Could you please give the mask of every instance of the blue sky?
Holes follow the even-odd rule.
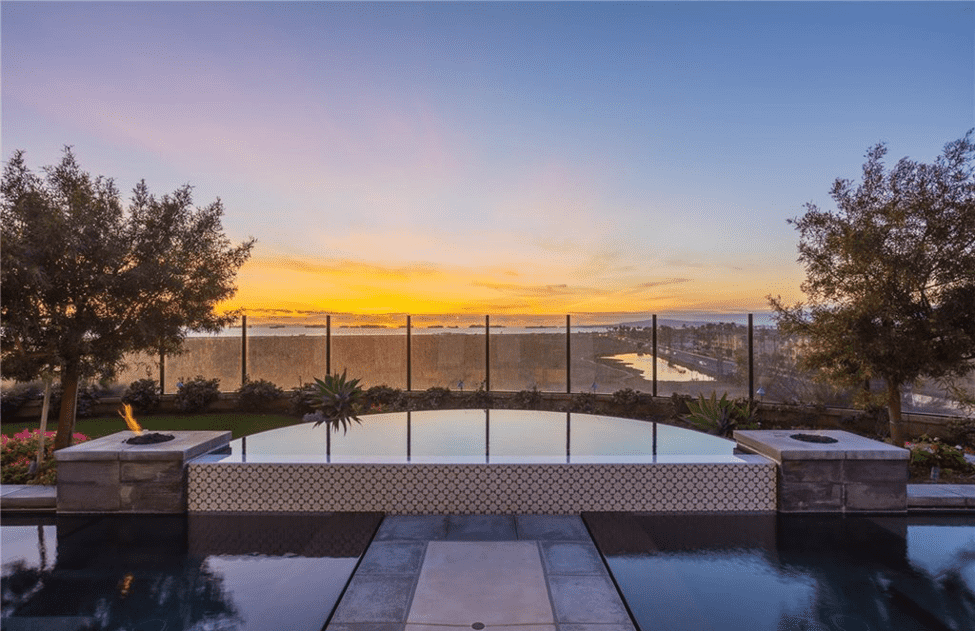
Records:
[[[785,220],[802,214],[805,201],[831,207],[827,193],[835,177],[858,178],[866,149],[884,140],[892,163],[904,156],[931,162],[946,144],[974,127],[974,3],[933,2],[406,3],[3,2],[2,7],[2,154],[23,148],[32,167],[56,163],[63,145],[71,144],[84,169],[112,177],[126,193],[142,177],[158,195],[190,182],[200,205],[222,198],[227,232],[233,239],[258,238],[256,255],[241,272],[235,307],[356,312],[576,313],[764,310],[768,293],[798,299],[803,270],[796,261],[797,235]]]

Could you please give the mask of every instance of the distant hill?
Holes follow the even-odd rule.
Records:
[[[735,313],[731,314],[692,314],[687,318],[678,318],[674,317],[668,318],[658,317],[657,325],[678,328],[683,326],[696,327],[712,323],[729,322],[746,325],[748,314]],[[770,327],[775,326],[771,313],[754,313],[754,327]],[[650,318],[645,320],[625,322],[620,323],[616,326],[639,327],[651,327],[653,322]]]

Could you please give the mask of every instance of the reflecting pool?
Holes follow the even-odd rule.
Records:
[[[969,516],[694,515],[639,515],[609,513],[583,515],[641,631],[675,630],[784,631],[873,631],[974,630],[974,518]]]
[[[68,631],[167,631],[213,629],[247,631],[278,629],[320,631],[335,606],[347,582],[383,517],[380,513],[304,515],[246,515],[23,517],[5,515],[2,527],[2,624],[3,629],[58,629]]]

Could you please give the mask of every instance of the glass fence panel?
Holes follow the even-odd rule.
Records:
[[[970,405],[964,404],[962,400],[974,402],[975,375],[972,369],[968,375],[947,381],[924,379],[908,387],[903,397],[903,412],[945,415],[951,415],[974,416],[974,408]]]
[[[249,380],[267,380],[287,391],[313,381],[313,378],[322,378],[326,373],[326,340],[325,331],[311,335],[302,333],[289,335],[294,332],[280,328],[281,334],[254,336],[249,334],[247,342],[247,353],[248,357],[247,372]]]
[[[562,321],[554,317],[522,316],[491,317],[490,338],[490,384],[493,391],[514,392],[536,388],[541,391],[552,392],[565,392],[567,370],[565,317]]]
[[[666,318],[659,318],[658,349],[658,396],[670,396],[674,394],[709,397],[714,392],[720,397],[724,392],[731,398],[748,397],[748,376],[747,319],[743,317],[739,321],[707,322]]]
[[[413,316],[412,321],[411,384],[412,390],[425,390],[432,387],[441,387],[456,391],[474,390],[484,383],[486,375],[485,352],[485,333],[484,318],[440,316]]]
[[[167,355],[165,359],[165,393],[176,393],[178,383],[185,379],[191,379],[199,375],[207,379],[217,378],[220,382],[219,386],[220,392],[234,392],[241,386],[242,359],[241,355],[242,345],[239,327],[229,330],[237,333],[231,337],[218,335],[210,336],[188,337],[184,344],[184,352],[178,355]]]
[[[407,388],[407,344],[406,317],[378,316],[346,317],[332,316],[332,324],[330,360],[332,373],[341,373],[345,370],[349,379],[359,378],[364,388],[380,385],[403,389]]]
[[[646,317],[635,316],[634,321],[626,325],[597,325],[575,319],[571,328],[572,392],[592,392],[605,394],[628,388],[643,392],[651,393],[653,389],[651,363],[651,314]]]
[[[119,390],[119,394],[123,394],[130,384],[141,379],[152,379],[159,382],[159,354],[137,353],[130,353],[123,358],[124,365],[117,373],[111,385]]]

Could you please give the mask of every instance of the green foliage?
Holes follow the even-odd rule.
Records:
[[[77,391],[76,408],[76,416],[80,418],[86,418],[91,416],[93,408],[97,404],[103,393],[100,387],[93,385],[79,386]],[[54,413],[61,408],[63,396],[63,389],[62,384],[58,383],[52,387],[50,405],[50,410]],[[42,391],[35,397],[40,399],[44,396]]]
[[[781,333],[803,339],[803,367],[817,371],[829,382],[858,386],[875,377],[886,382],[888,415],[895,441],[904,442],[906,430],[901,418],[901,387],[921,377],[940,379],[968,374],[973,366],[975,344],[974,233],[975,228],[973,129],[964,138],[948,144],[933,164],[918,163],[903,157],[888,173],[882,163],[887,149],[881,143],[868,151],[861,184],[838,178],[829,191],[839,210],[823,211],[809,202],[804,216],[791,222],[800,231],[799,259],[806,267],[806,279],[800,288],[809,296],[807,304],[786,305],[769,296]]]
[[[434,386],[421,393],[418,399],[418,403],[421,409],[428,409],[432,410],[441,408],[450,397],[452,392],[447,388]]]
[[[531,390],[522,390],[516,393],[512,400],[513,409],[534,410],[540,407],[542,400],[542,395],[535,385]]]
[[[612,401],[617,405],[622,407],[629,408],[634,406],[648,404],[651,400],[651,395],[629,388],[625,388],[617,391],[612,394]]]
[[[494,403],[494,398],[491,393],[486,391],[481,384],[477,389],[465,394],[461,400],[461,407],[471,409],[489,409],[493,407]]]
[[[670,398],[671,400],[673,411],[673,416],[677,418],[681,418],[690,412],[690,405],[693,401],[693,399],[690,395],[673,392]]]
[[[572,396],[570,403],[567,407],[567,411],[578,413],[592,413],[596,412],[598,405],[597,397],[594,393],[586,392],[581,392]]]
[[[712,434],[723,437],[731,437],[734,430],[740,427],[754,428],[759,426],[756,416],[757,404],[751,405],[748,399],[728,400],[726,392],[718,400],[715,391],[708,400],[701,393],[697,401],[691,401],[688,405],[690,413],[681,417],[699,428]]]
[[[906,442],[905,447],[911,451],[910,462],[911,466],[924,468],[939,467],[943,469],[970,474],[974,473],[974,465],[967,461],[960,446],[952,446],[935,438],[924,435],[914,442]]]
[[[300,386],[291,389],[288,396],[287,411],[289,415],[301,417],[314,411],[314,405],[316,401],[316,388],[314,383],[305,383]]]
[[[0,484],[39,484],[48,485],[56,483],[57,469],[53,454],[55,432],[46,432],[44,450],[40,466],[34,475],[30,475],[30,464],[36,460],[39,445],[40,431],[25,429],[11,436],[0,435]],[[73,438],[76,443],[89,440],[84,434],[76,433]]]
[[[238,402],[238,406],[245,411],[262,411],[267,410],[272,403],[284,396],[284,391],[279,387],[270,381],[258,379],[260,380],[249,380],[237,390]]]
[[[384,385],[377,385],[367,389],[364,394],[364,400],[367,406],[372,410],[382,410],[391,407],[397,407],[403,405],[404,394],[402,390]]]
[[[236,320],[238,312],[219,312],[214,306],[235,294],[235,273],[250,256],[253,239],[234,247],[222,231],[223,208],[219,200],[203,208],[194,207],[189,184],[156,199],[143,181],[136,186],[127,208],[111,178],[94,177],[81,169],[68,146],[59,165],[45,168],[43,178],[29,171],[23,151],[16,151],[6,164],[0,188],[0,285],[4,288],[0,310],[0,367],[3,377],[26,381],[57,368],[67,397],[73,397],[81,378],[115,373],[124,354],[137,351],[177,353],[188,331],[216,331]],[[65,406],[60,416],[56,441],[59,448],[69,445],[74,418],[71,406]]]
[[[973,446],[975,442],[975,424],[974,419],[952,419],[947,424],[945,428],[947,437],[946,439],[950,444],[969,445]]]
[[[205,410],[219,398],[219,379],[215,378],[209,380],[199,375],[189,381],[182,377],[178,386],[175,400],[177,408],[184,412],[201,412]]]
[[[352,422],[361,423],[356,413],[364,397],[364,392],[357,379],[347,380],[345,369],[342,375],[326,375],[323,380],[315,379],[315,401],[312,407],[318,411],[320,415],[313,426],[325,423],[333,430],[338,431],[339,427],[343,428],[345,434]]]
[[[148,378],[137,380],[131,383],[121,399],[123,403],[132,405],[136,412],[145,413],[150,413],[154,411],[159,407],[160,401],[160,390],[159,383],[153,379]]]
[[[0,390],[0,417],[5,418],[12,418],[23,406],[28,401],[43,396],[43,392],[38,390],[35,386],[24,386],[22,385]]]

